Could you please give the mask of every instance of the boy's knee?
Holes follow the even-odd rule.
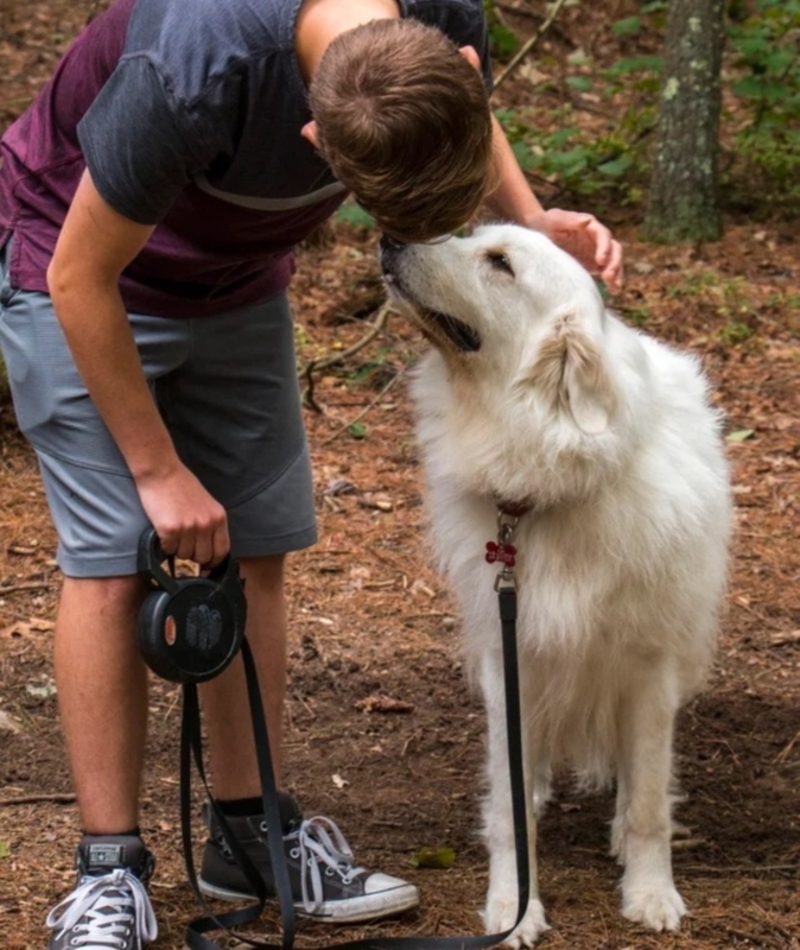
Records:
[[[147,591],[145,584],[138,575],[119,576],[92,578],[65,578],[62,591],[62,601],[72,604],[84,604],[86,609],[108,612],[114,614],[138,611]]]

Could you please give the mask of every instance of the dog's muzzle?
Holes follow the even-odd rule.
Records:
[[[428,307],[422,304],[407,287],[400,274],[400,261],[410,246],[384,233],[380,241],[380,265],[388,291],[413,310],[420,320],[421,327],[434,343],[441,345],[442,337],[457,350],[462,353],[477,352],[481,346],[481,338],[477,331],[464,322],[449,314]]]

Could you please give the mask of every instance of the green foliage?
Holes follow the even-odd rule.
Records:
[[[512,111],[497,112],[497,116],[509,139],[517,159],[524,170],[533,172],[563,187],[571,193],[583,196],[605,194],[611,199],[625,203],[638,201],[644,184],[643,172],[646,166],[642,149],[642,123],[645,127],[654,121],[652,108],[643,108],[625,113],[616,125],[605,134],[597,134],[565,121],[571,118],[571,108],[564,107],[556,119],[564,123],[553,130],[543,131],[523,123],[520,116]]]
[[[615,35],[636,34],[641,31],[642,21],[640,16],[631,16],[615,22],[612,26],[612,31]]]
[[[451,847],[445,847],[434,849],[423,847],[411,860],[412,865],[418,868],[443,869],[448,869],[452,867],[456,858],[456,852]]]
[[[562,79],[567,92],[561,105],[544,115],[540,101],[535,106],[535,122],[527,122],[527,113],[508,111],[496,113],[524,170],[544,178],[576,197],[591,196],[594,209],[601,211],[603,201],[626,204],[640,202],[649,174],[647,138],[654,125],[663,58],[655,55],[636,55],[620,57],[610,68],[599,72],[591,58],[580,50],[568,58],[568,74]],[[662,27],[666,2],[644,3],[638,14],[618,20],[610,26],[612,34],[629,45],[640,34]],[[571,99],[584,94],[595,99],[600,96],[609,101],[608,109],[613,116],[605,131],[576,123]],[[614,102],[625,102],[624,108],[617,113]]]
[[[521,166],[577,199],[591,196],[593,209],[601,212],[604,201],[626,204],[638,204],[649,186],[651,133],[656,127],[664,61],[651,37],[664,35],[669,4],[666,0],[641,3],[636,14],[623,17],[610,25],[610,35],[619,43],[620,57],[603,71],[581,50],[569,57],[564,78],[542,84],[541,90],[561,91],[561,103],[546,112],[541,95],[534,106],[497,113]],[[722,141],[730,150],[722,182],[725,199],[752,212],[757,207],[768,213],[781,209],[787,216],[800,214],[800,0],[729,0],[729,40],[723,78],[732,113],[723,114]],[[604,99],[611,118],[605,130],[577,121],[572,102],[582,96]]]
[[[505,61],[509,59],[516,53],[520,46],[520,42],[516,35],[499,19],[492,0],[482,0],[488,26],[489,44],[491,56],[499,61]]]
[[[800,50],[797,45],[800,28],[800,0],[756,0],[754,11],[748,16],[746,10],[734,8],[735,20],[730,26],[728,38],[735,55],[731,90],[749,121],[739,124],[733,139],[735,159],[728,180],[738,202],[748,206],[756,204],[769,211],[781,209],[788,215],[800,213]]]
[[[349,199],[339,207],[335,213],[334,218],[357,228],[364,228],[371,230],[375,228],[375,222],[373,217],[356,203],[353,199]]]
[[[722,327],[719,333],[719,337],[722,342],[729,346],[742,343],[751,338],[755,331],[749,324],[738,321],[734,321]]]
[[[751,429],[744,429],[742,430],[737,430],[732,432],[727,435],[727,440],[731,442],[742,442],[751,439],[756,435],[755,430]]]

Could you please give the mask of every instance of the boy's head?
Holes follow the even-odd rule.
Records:
[[[382,230],[407,241],[424,241],[457,229],[474,214],[487,189],[492,148],[491,117],[486,90],[481,75],[441,31],[413,20],[379,19],[340,34],[329,45],[310,85],[310,101],[319,149],[339,179],[350,189]]]

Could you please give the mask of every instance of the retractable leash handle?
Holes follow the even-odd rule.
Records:
[[[143,533],[139,541],[137,565],[139,573],[149,586],[150,590],[140,610],[138,620],[138,638],[141,653],[152,670],[161,677],[174,682],[202,682],[216,676],[228,666],[240,648],[246,620],[246,600],[236,561],[229,555],[206,576],[194,577],[174,577],[173,563],[163,551],[155,530],[151,528]],[[162,562],[170,560],[170,574],[162,568]]]

